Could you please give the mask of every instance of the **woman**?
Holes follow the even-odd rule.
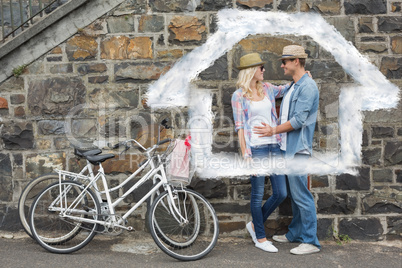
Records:
[[[258,53],[251,53],[240,58],[239,74],[237,83],[236,85],[238,89],[233,93],[232,100],[232,105],[236,132],[237,130],[242,155],[246,160],[249,158],[262,158],[270,156],[281,155],[279,144],[280,140],[280,135],[275,135],[271,137],[261,137],[252,131],[254,127],[264,124],[268,124],[273,127],[277,125],[278,118],[275,107],[275,98],[281,98],[290,85],[282,86],[275,86],[269,83],[263,83],[264,63],[261,59]],[[261,208],[264,193],[265,175],[259,175],[251,176],[251,198],[250,202],[252,219],[246,226],[254,242],[256,247],[268,252],[277,252],[278,250],[271,242],[267,240],[264,227],[264,223],[270,215],[287,196],[286,183],[285,175],[281,175],[271,174],[270,179],[273,193]]]

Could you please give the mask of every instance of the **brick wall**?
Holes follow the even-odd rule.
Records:
[[[148,86],[169,70],[177,60],[204,43],[217,29],[216,12],[225,7],[268,11],[299,12],[318,12],[376,66],[395,85],[402,87],[402,0],[377,0],[373,1],[353,0],[318,1],[300,0],[221,0],[189,1],[131,0],[125,2],[49,52],[28,66],[21,76],[11,78],[0,84],[0,230],[20,230],[16,213],[16,205],[20,192],[30,179],[57,168],[79,169],[72,152],[71,143],[89,147],[96,141],[113,142],[127,138],[139,138],[147,145],[154,143],[157,136],[157,123],[166,116],[171,117],[175,130],[163,130],[161,137],[175,137],[181,134],[186,124],[186,110],[153,110],[146,106],[145,94]],[[401,105],[396,109],[386,111],[364,112],[364,123],[362,163],[357,176],[345,175],[311,176],[311,190],[315,198],[318,215],[319,239],[331,239],[333,231],[349,235],[352,239],[373,240],[401,239],[402,225],[402,176],[402,136]],[[307,66],[320,88],[320,109],[314,141],[314,150],[323,152],[339,150],[339,135],[337,111],[340,88],[353,82],[331,55],[309,37],[255,35],[242,40],[210,67],[202,72],[193,84],[211,89],[213,94],[214,130],[213,152],[237,152],[237,142],[233,126],[230,99],[235,87],[238,60],[244,53],[259,52],[266,62],[265,79],[277,84],[288,82],[277,61],[284,45],[299,44],[305,47],[309,55]],[[248,178],[224,178],[217,180],[202,180],[194,177],[191,186],[210,200],[219,216],[222,235],[245,235],[245,225],[251,218],[249,211],[250,186]],[[123,180],[128,171],[134,171],[142,158],[137,152],[105,162],[105,170],[114,185]],[[267,234],[284,233],[291,219],[290,203],[288,198],[266,223]],[[129,220],[137,229],[144,230],[145,205]],[[141,189],[125,199],[126,206],[138,201],[145,189]],[[271,194],[267,183],[266,199]],[[70,130],[66,127],[65,122],[69,122]]]

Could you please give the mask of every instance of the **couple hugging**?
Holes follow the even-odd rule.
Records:
[[[242,156],[246,159],[263,158],[282,155],[286,158],[307,158],[312,156],[312,144],[315,126],[315,119],[313,124],[307,124],[307,117],[312,116],[316,119],[319,97],[317,85],[305,69],[307,55],[303,47],[295,45],[290,45],[283,48],[281,67],[286,75],[292,77],[293,81],[286,85],[276,86],[263,81],[264,63],[257,52],[245,55],[240,58],[238,81],[236,85],[237,89],[232,96],[232,104],[235,128],[238,133],[239,142]],[[289,251],[298,255],[320,252],[320,246],[317,236],[317,220],[314,199],[307,186],[307,174],[299,175],[283,175],[271,174],[270,178],[272,189],[272,194],[262,206],[264,191],[265,175],[259,175],[251,176],[251,198],[250,202],[252,219],[246,226],[256,247],[268,252],[278,252],[277,248],[266,238],[264,223],[271,214],[288,195],[291,200],[293,218],[286,235],[273,235],[272,240],[283,243],[296,242],[301,244]],[[275,106],[275,98],[283,98],[278,117]]]

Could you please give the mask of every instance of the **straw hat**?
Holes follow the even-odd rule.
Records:
[[[307,58],[308,55],[306,54],[304,49],[302,46],[296,45],[288,45],[283,48],[283,50],[282,57],[278,60],[288,59],[303,58]]]
[[[257,53],[252,53],[245,55],[240,58],[240,64],[237,68],[240,70],[252,67],[263,65],[267,62],[265,62],[262,61],[259,54]]]

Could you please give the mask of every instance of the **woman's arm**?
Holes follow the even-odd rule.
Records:
[[[246,144],[244,134],[244,129],[239,129],[238,132],[238,136],[241,152],[243,158],[245,157],[246,149]]]

